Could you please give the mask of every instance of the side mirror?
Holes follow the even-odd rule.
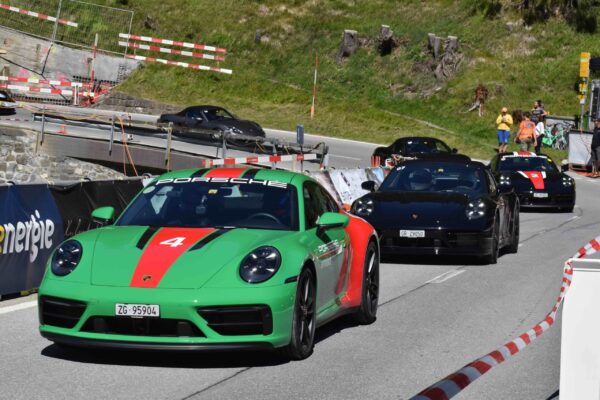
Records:
[[[326,212],[320,216],[317,222],[317,235],[319,236],[327,230],[331,229],[344,228],[349,224],[349,218],[346,214],[330,212]]]
[[[94,210],[91,215],[94,222],[101,226],[107,225],[113,222],[114,213],[115,211],[113,207],[102,207]]]
[[[366,182],[362,182],[361,187],[363,190],[372,191],[370,192],[375,191],[376,182],[372,181],[364,181]]]
[[[454,154],[457,154],[458,153],[458,149],[454,148],[453,147],[451,151],[453,155]]]

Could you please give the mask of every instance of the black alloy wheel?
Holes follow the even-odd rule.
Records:
[[[515,254],[518,252],[520,237],[520,213],[518,205],[515,205],[515,207],[512,221],[513,221],[511,232],[511,241],[507,249],[507,253]]]
[[[497,264],[499,253],[499,240],[500,242],[499,234],[500,236],[499,227],[499,219],[497,216],[494,221],[491,252],[485,259],[487,264]]]
[[[292,336],[289,345],[284,348],[285,355],[293,360],[301,360],[310,356],[313,353],[316,324],[316,286],[313,272],[308,268],[304,268],[299,276],[296,294],[292,324]]]
[[[363,274],[361,304],[355,315],[355,320],[359,323],[364,325],[373,323],[376,319],[379,296],[379,258],[376,243],[370,242],[366,250]]]

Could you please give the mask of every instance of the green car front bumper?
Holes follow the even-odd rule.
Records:
[[[244,289],[203,288],[199,289],[172,289],[95,286],[52,279],[45,279],[39,291],[40,334],[48,339],[61,344],[94,348],[117,348],[165,350],[262,350],[285,346],[290,343],[293,308],[296,290],[296,282],[270,287],[251,287]],[[160,318],[115,317],[115,307],[116,303],[131,304],[158,304],[160,308]]]

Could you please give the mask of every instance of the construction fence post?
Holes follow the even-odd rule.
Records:
[[[45,127],[45,108],[42,108],[42,118],[41,133],[41,137],[40,144],[43,144],[44,139]]]
[[[227,146],[226,147],[227,134],[230,132],[228,131],[222,131],[222,157],[220,157],[224,159],[226,158]]]
[[[277,156],[277,152],[278,140],[275,140],[272,147],[273,151],[273,156]],[[276,162],[272,162],[271,169],[276,169]]]
[[[55,18],[56,18],[53,30],[51,41],[53,43],[55,42],[57,33],[58,25],[60,17],[62,5],[62,0],[59,0],[58,5],[56,16]]]

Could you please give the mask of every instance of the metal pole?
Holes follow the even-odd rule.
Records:
[[[109,151],[108,149],[109,155],[112,155],[112,151],[114,139],[115,123],[115,117],[114,114],[111,118],[111,128],[109,144]]]
[[[42,120],[41,133],[41,137],[40,144],[43,144],[44,139],[45,127],[45,108],[42,108]]]
[[[131,33],[132,24],[133,20],[134,13],[135,12],[131,11],[130,19],[129,23],[128,34],[129,36]],[[127,41],[127,45],[125,48],[124,53],[124,57],[125,59],[128,52],[128,50],[129,38]]]
[[[223,131],[222,134],[222,158],[225,159],[227,150],[226,141],[228,132],[227,131]]]
[[[277,150],[278,140],[275,140],[272,147],[273,151],[273,155],[276,156],[277,156]],[[271,167],[271,169],[276,169],[276,162],[272,162]]]
[[[171,150],[172,134],[172,122],[169,122],[168,129],[167,133],[168,133],[167,139],[167,143],[165,157],[165,162],[167,170],[168,171],[170,171],[170,154]]]
[[[58,6],[55,23],[51,40],[53,44],[55,42],[57,33],[58,25],[59,20],[62,6],[62,0],[59,0]]]

